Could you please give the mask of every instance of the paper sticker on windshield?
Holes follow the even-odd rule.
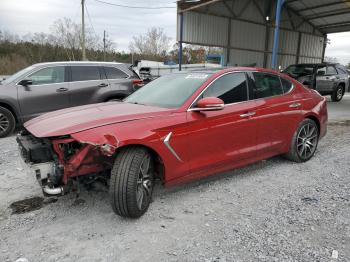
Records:
[[[186,76],[186,79],[205,79],[209,76],[206,74],[188,74],[190,75]]]

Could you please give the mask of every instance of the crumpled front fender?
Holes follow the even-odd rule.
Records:
[[[152,142],[159,141],[160,137],[157,133],[152,131],[147,125],[146,123],[137,124],[129,122],[130,123],[120,123],[113,125],[109,125],[91,129],[76,133],[72,134],[71,133],[71,137],[77,141],[83,144],[87,144],[99,147],[101,148],[102,153],[109,156],[113,155],[117,148],[127,145],[137,144],[147,146],[152,148]]]

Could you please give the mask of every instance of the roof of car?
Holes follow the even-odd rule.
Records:
[[[94,61],[58,61],[56,62],[46,62],[34,64],[34,66],[52,65],[92,65],[97,64],[114,65],[120,65],[124,63],[112,62]]]
[[[289,66],[300,66],[298,65],[305,66],[319,66],[334,65],[332,66],[337,65],[341,65],[338,63],[332,63],[325,62],[321,63],[307,63],[293,64]]]
[[[274,73],[278,73],[277,71],[270,69],[255,67],[220,67],[216,68],[211,68],[194,70],[188,71],[182,71],[177,73],[211,73],[211,74],[224,72],[245,71],[257,71]]]

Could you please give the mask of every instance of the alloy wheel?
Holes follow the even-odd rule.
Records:
[[[318,141],[318,130],[317,126],[310,123],[306,123],[300,130],[297,137],[297,151],[300,158],[306,159],[310,158],[314,153],[316,149]]]
[[[340,100],[341,100],[342,96],[343,96],[343,92],[342,88],[338,88],[337,93],[337,99]]]
[[[5,133],[8,129],[10,125],[10,121],[9,121],[8,117],[3,114],[0,113],[0,134],[3,133]]]
[[[147,205],[152,193],[152,176],[151,172],[153,172],[152,167],[151,157],[148,155],[146,155],[143,160],[141,164],[137,181],[137,188],[136,193],[137,205],[139,209],[139,210],[143,210]]]

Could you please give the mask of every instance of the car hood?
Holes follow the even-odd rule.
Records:
[[[112,102],[108,103],[94,104],[91,105],[75,107],[61,110],[48,113],[33,119],[25,123],[24,126],[30,133],[37,137],[54,137],[72,134],[96,127],[117,123],[129,121],[134,121],[154,117],[159,117],[163,115],[168,115],[172,110],[163,108],[118,102]]]

